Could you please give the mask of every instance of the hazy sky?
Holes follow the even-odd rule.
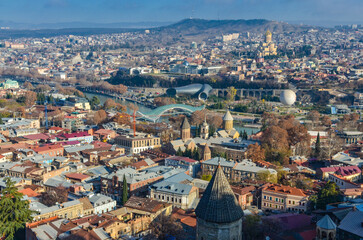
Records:
[[[176,21],[193,16],[195,18],[218,19],[244,19],[261,18],[280,21],[301,21],[344,22],[363,22],[363,0],[127,0],[129,1],[121,0],[0,0],[0,20],[20,22],[39,23],[80,21],[105,23],[104,22]]]

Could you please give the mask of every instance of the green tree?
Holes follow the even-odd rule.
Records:
[[[243,235],[244,233],[243,239],[250,240],[258,239],[262,239],[263,237],[263,233],[261,227],[261,217],[258,215],[248,215],[244,217],[243,222]]]
[[[243,133],[242,139],[247,140],[248,139],[248,135],[245,129]]]
[[[182,156],[183,154],[183,153],[180,147],[179,147],[176,153],[177,156]]]
[[[215,127],[212,125],[211,125],[209,129],[209,136],[213,136],[216,131]]]
[[[320,134],[318,131],[317,138],[315,144],[315,149],[314,154],[316,158],[320,158],[321,156],[321,145],[320,138]]]
[[[315,208],[317,209],[321,209],[325,210],[326,209],[326,205],[333,203],[335,203],[341,201],[341,196],[339,190],[339,188],[334,182],[330,182],[329,180],[329,182],[325,184],[325,186],[321,189],[320,190],[316,196],[316,198],[312,198],[313,201],[315,201]]]
[[[6,237],[5,239],[10,240],[15,239],[15,234],[25,228],[25,223],[33,220],[31,215],[33,212],[29,208],[29,201],[25,200],[22,200],[23,194],[19,192],[10,178],[6,178],[6,187],[1,191],[0,208],[0,235]]]
[[[211,175],[202,175],[202,178],[201,179],[206,181],[210,181],[212,177]]]
[[[98,97],[97,96],[93,96],[90,102],[90,104],[93,110],[95,107],[96,106],[100,104],[100,101]]]
[[[194,159],[199,161],[200,159],[200,154],[198,150],[196,149],[198,148],[194,148],[193,155],[193,159]]]
[[[263,181],[276,184],[277,182],[277,178],[276,174],[272,174],[269,170],[262,170],[257,173],[257,179]]]
[[[123,205],[127,202],[128,198],[128,188],[125,174],[124,176],[123,179],[123,192],[122,199]]]

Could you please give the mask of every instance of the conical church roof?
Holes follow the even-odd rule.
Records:
[[[223,118],[224,121],[233,121],[233,118],[229,110],[228,109]]]
[[[321,228],[324,229],[328,230],[332,230],[336,229],[336,225],[328,215],[325,215],[322,219],[318,221],[316,225]]]
[[[208,145],[208,144],[207,142],[204,148],[204,154],[207,153],[211,153],[211,151]]]
[[[202,219],[208,222],[221,223],[228,223],[236,221],[243,217],[243,212],[237,201],[233,192],[220,166],[218,166],[203,195],[195,211],[197,217]]]
[[[187,117],[185,117],[182,123],[181,128],[182,129],[190,129],[190,125],[188,121]]]

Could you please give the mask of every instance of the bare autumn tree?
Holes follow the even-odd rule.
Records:
[[[120,125],[124,125],[123,124],[131,126],[130,115],[126,113],[117,113],[111,120],[111,121],[116,122]]]
[[[290,151],[288,139],[288,132],[284,129],[283,129],[278,126],[271,126],[264,130],[261,141],[262,145],[266,152],[266,160],[272,162],[278,162],[278,163],[283,165],[288,163],[288,157],[290,153]]]
[[[126,88],[128,87],[122,84],[118,84],[120,85],[115,85],[115,92],[119,93],[120,94],[126,93],[128,88]]]
[[[104,122],[107,118],[107,113],[102,109],[100,110],[99,110],[95,113],[93,121],[94,121],[94,123],[98,125],[99,124]]]
[[[27,81],[27,82],[24,83],[23,86],[25,88],[28,90],[33,90],[34,88],[34,87],[31,83]]]
[[[265,160],[265,150],[257,143],[253,144],[250,144],[247,148],[247,152],[246,154],[248,159],[250,159],[254,162],[258,161],[259,160]]]
[[[35,88],[36,92],[49,92],[51,89],[52,88],[48,85],[46,84],[42,85],[44,84],[39,84],[38,86],[37,84],[36,90]]]
[[[324,116],[321,118],[321,122],[323,126],[327,127],[331,127],[332,123],[331,118],[328,116]]]
[[[318,111],[314,110],[310,112],[309,111],[307,118],[312,121],[313,125],[314,128],[315,124],[319,122],[320,117],[320,113]]]
[[[168,97],[158,97],[154,99],[154,101],[155,105],[159,107],[160,106],[168,105],[177,103],[175,101],[175,99]]]
[[[322,145],[322,150],[323,156],[326,160],[327,159],[331,160],[332,156],[338,152],[343,148],[344,144],[344,140],[342,139],[338,136],[336,134],[333,130],[329,130],[327,133],[327,137],[326,138],[323,142]]]
[[[208,124],[212,126],[217,129],[222,125],[223,121],[222,117],[215,113],[206,109],[204,109],[202,110],[193,112],[190,119],[192,125],[200,125],[206,120]]]
[[[23,117],[24,119],[25,115],[25,111],[26,113],[25,107],[21,106],[22,107],[18,107],[16,110],[17,113],[20,113],[21,117]]]
[[[263,132],[262,140],[261,138],[261,140],[262,144],[266,145],[271,148],[274,149],[288,149],[289,145],[288,140],[288,134],[286,130],[281,128],[277,126],[272,126],[268,128]]]
[[[274,113],[264,112],[262,115],[261,121],[264,129],[270,126],[277,125],[279,121],[278,117]]]
[[[193,112],[190,119],[191,119],[191,124],[194,125],[199,125],[203,123],[205,119],[206,115],[206,111],[205,109],[203,110]]]
[[[52,206],[56,204],[58,201],[58,203],[62,203],[68,201],[68,191],[65,187],[61,185],[49,191],[43,192],[40,197],[40,202],[48,206]]]
[[[177,223],[176,219],[171,216],[165,216],[164,214],[160,214],[154,221],[150,223],[150,227],[151,233],[149,237],[149,239],[165,240],[170,239],[170,237],[174,237],[176,240],[180,240],[184,239],[183,229],[182,225],[178,222]]]
[[[210,126],[212,126],[216,129],[217,129],[222,125],[223,121],[222,117],[216,114],[211,114],[207,115],[207,122],[208,122]]]
[[[27,91],[25,95],[25,105],[28,107],[32,106],[35,102],[37,99],[37,94],[35,92],[31,91]]]
[[[104,102],[104,108],[106,109],[110,109],[116,107],[116,102],[113,100],[109,98]]]
[[[174,129],[179,130],[180,126],[181,126],[182,122],[186,116],[181,114],[182,115],[173,116],[169,117],[169,121],[174,127]]]

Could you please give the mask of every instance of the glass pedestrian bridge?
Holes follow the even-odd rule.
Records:
[[[196,107],[188,105],[182,104],[170,104],[172,105],[167,105],[159,107],[150,111],[145,113],[143,112],[137,111],[138,118],[140,117],[153,122],[155,123],[162,115],[171,110],[180,110],[183,112],[191,114],[193,112],[202,110],[206,107],[204,106]]]

